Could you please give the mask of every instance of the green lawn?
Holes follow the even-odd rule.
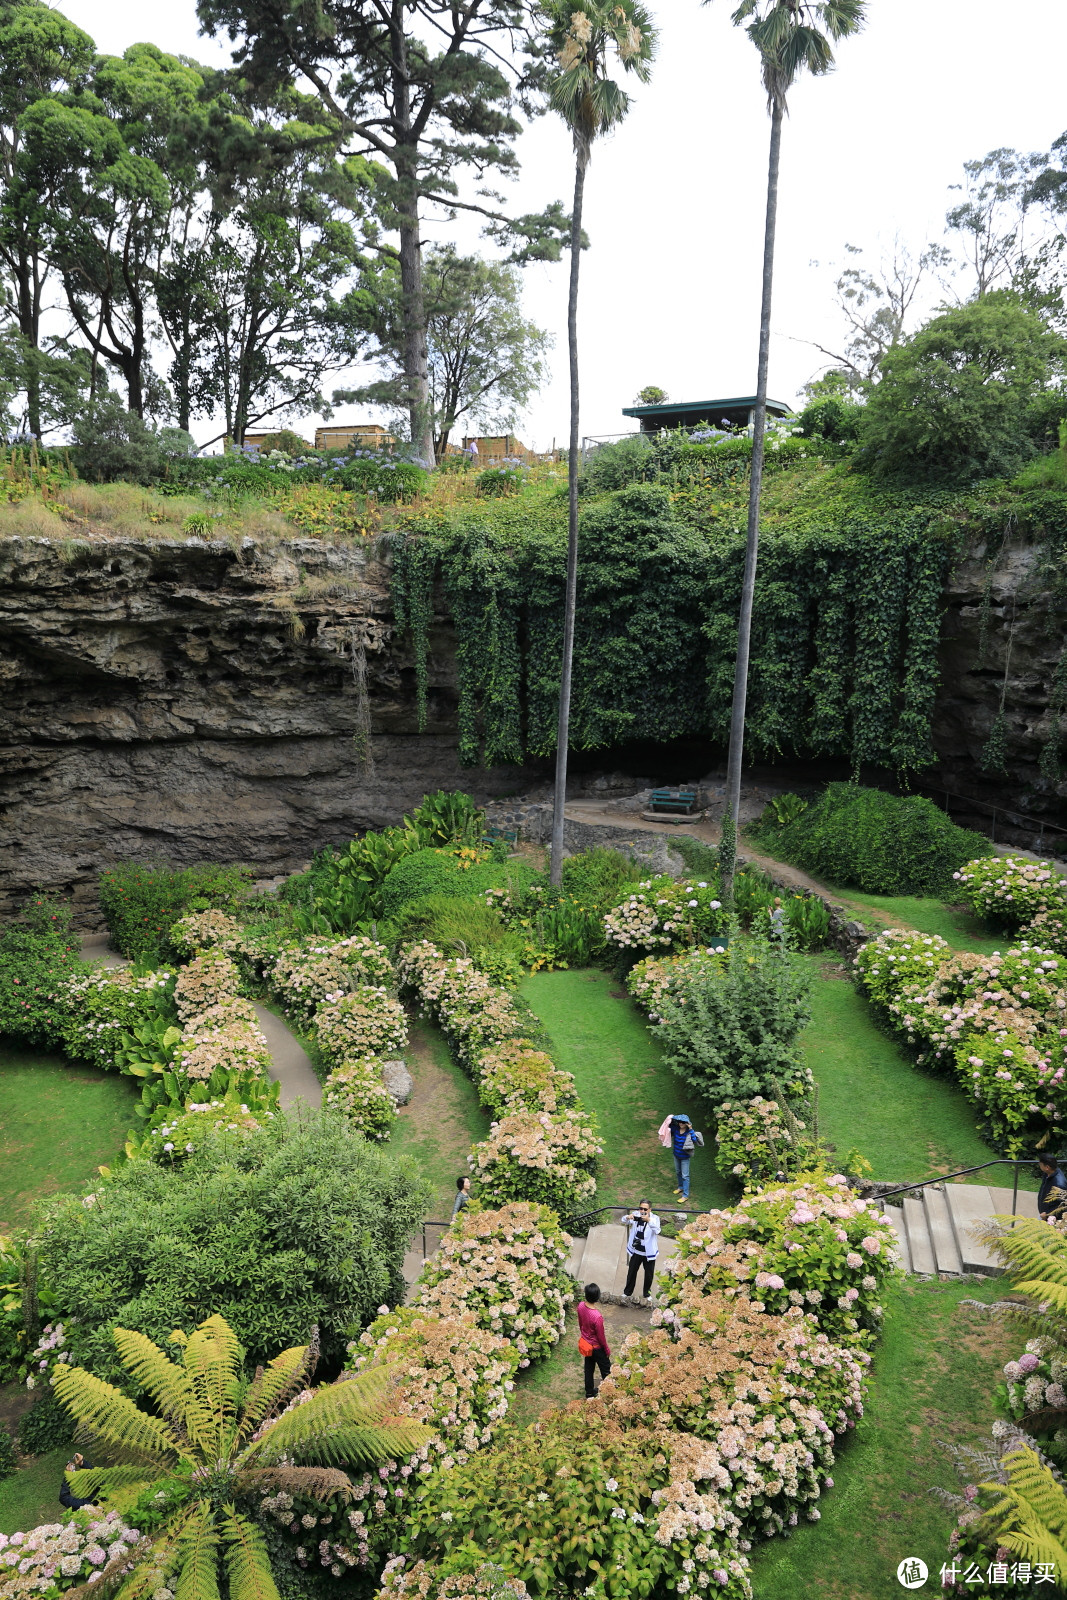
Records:
[[[41,1197],[76,1187],[94,1174],[98,1165],[111,1163],[124,1146],[127,1133],[135,1122],[134,1107],[140,1097],[140,1086],[131,1079],[57,1057],[6,1046],[0,1049],[0,1234],[28,1223],[33,1203]]]
[[[573,1073],[582,1102],[598,1116],[604,1150],[598,1189],[599,1205],[630,1204],[646,1194],[658,1206],[670,1207],[674,1178],[672,1156],[659,1145],[655,1133],[670,1112],[686,1111],[702,1131],[714,1127],[709,1106],[689,1089],[663,1064],[661,1050],[647,1029],[644,1017],[617,982],[597,969],[534,972],[519,989],[550,1034],[559,1065]],[[730,1197],[715,1168],[713,1142],[709,1130],[706,1150],[695,1153],[691,1168],[691,1204],[702,1209],[724,1205]]]
[[[994,935],[982,921],[962,905],[951,905],[933,898],[908,896],[891,897],[866,894],[851,888],[835,888],[830,891],[836,896],[851,905],[885,913],[894,921],[925,933],[939,935],[955,950],[989,954],[1006,948],[1012,941],[1012,936],[1004,934]],[[884,926],[884,919],[878,919],[877,926]]]
[[[1021,1348],[1018,1330],[959,1303],[966,1298],[994,1301],[1004,1292],[996,1279],[981,1283],[906,1280],[889,1294],[884,1336],[874,1353],[871,1388],[864,1418],[843,1445],[834,1473],[834,1487],[821,1498],[819,1523],[803,1521],[788,1541],[774,1540],[752,1551],[755,1600],[889,1600],[902,1592],[895,1576],[898,1563],[906,1556],[920,1556],[931,1570],[926,1590],[940,1592],[940,1573],[955,1515],[929,1492],[934,1486],[960,1491],[954,1465],[941,1443],[981,1446],[988,1441],[993,1415],[992,1391],[1003,1363]]]
[[[418,1019],[411,1024],[409,1049],[404,1053],[416,1086],[410,1104],[401,1108],[390,1135],[390,1150],[415,1156],[423,1176],[432,1184],[435,1193],[427,1217],[437,1220],[449,1220],[456,1191],[455,1178],[468,1171],[467,1160],[472,1145],[486,1136],[490,1119],[479,1103],[474,1084],[452,1059],[446,1039],[437,1026]]]
[[[67,1446],[35,1459],[31,1465],[21,1469],[8,1478],[0,1481],[0,1533],[7,1534],[31,1529],[44,1523],[58,1522],[65,1513],[57,1498],[64,1468],[73,1447]]]
[[[871,1162],[874,1177],[881,1181],[910,1181],[995,1159],[997,1153],[982,1141],[976,1130],[976,1114],[961,1092],[944,1078],[927,1075],[914,1067],[893,1039],[876,1027],[870,1007],[837,961],[824,956],[804,957],[812,974],[812,1021],[801,1037],[805,1057],[819,1086],[820,1131],[843,1154],[854,1145]],[[1000,1184],[1011,1182],[1010,1168],[995,1169],[970,1181]],[[1036,1181],[1027,1177],[1020,1186],[1036,1189]]]

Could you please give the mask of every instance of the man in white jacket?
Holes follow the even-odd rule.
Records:
[[[661,1226],[659,1217],[651,1212],[650,1203],[647,1199],[642,1199],[637,1210],[624,1216],[623,1221],[629,1228],[627,1241],[628,1269],[622,1298],[625,1304],[630,1302],[635,1287],[639,1268],[644,1268],[643,1302],[647,1302],[651,1289],[658,1253],[658,1239]]]

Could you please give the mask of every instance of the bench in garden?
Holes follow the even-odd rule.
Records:
[[[483,842],[491,843],[497,840],[502,840],[513,844],[518,842],[518,828],[514,826],[508,827],[488,826],[483,833]]]
[[[663,787],[652,791],[650,809],[654,812],[680,812],[690,815],[697,809],[698,797],[695,789]]]

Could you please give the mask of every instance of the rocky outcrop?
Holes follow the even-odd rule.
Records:
[[[69,547],[28,538],[0,543],[0,910],[7,910],[37,885],[74,896],[83,921],[92,922],[99,868],[122,859],[164,858],[181,865],[205,859],[247,861],[265,875],[291,870],[323,846],[399,820],[430,789],[462,786],[484,798],[526,788],[538,774],[519,768],[471,773],[456,757],[454,649],[449,629],[431,638],[428,727],[417,728],[413,663],[392,625],[386,553],[378,542],[333,548],[311,539],[266,545],[257,542],[101,540]],[[360,663],[365,665],[372,735],[361,742]]]
[[[430,639],[428,727],[417,729],[413,657],[393,625],[386,542],[331,547],[318,540],[160,542],[116,537],[66,545],[35,538],[0,541],[0,913],[38,885],[74,896],[84,925],[98,925],[94,883],[101,866],[124,859],[246,860],[265,876],[292,870],[322,846],[398,820],[429,789],[463,786],[480,799],[526,793],[548,773],[536,768],[464,769],[456,757],[455,639],[447,618],[440,614]],[[1042,781],[1037,766],[1052,729],[1049,688],[1063,645],[1067,602],[1051,593],[1042,550],[1014,534],[999,548],[967,550],[947,585],[939,693],[933,727],[939,765],[925,778],[973,803],[950,802],[953,814],[1017,843],[1063,849],[1062,836],[1040,830],[1067,826],[1067,785]],[[1007,773],[987,775],[978,764],[1005,691]],[[693,773],[711,766],[717,752],[694,755]],[[645,748],[640,772],[663,765]]]

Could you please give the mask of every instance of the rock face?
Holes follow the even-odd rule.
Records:
[[[83,921],[95,923],[95,879],[102,866],[126,859],[164,858],[181,865],[207,859],[249,861],[265,876],[298,867],[318,848],[399,820],[429,789],[463,787],[483,798],[524,789],[540,775],[520,767],[486,772],[461,769],[456,755],[454,650],[450,630],[437,630],[431,640],[428,731],[417,731],[413,665],[392,626],[385,553],[378,542],[336,549],[312,540],[265,545],[191,539],[171,544],[115,539],[64,549],[43,539],[0,543],[0,913],[40,885],[73,896]],[[371,723],[368,763],[359,745],[360,697],[353,671],[365,659]]]
[[[41,538],[0,541],[0,914],[40,885],[74,897],[83,925],[99,925],[94,882],[101,867],[124,859],[245,860],[265,877],[294,869],[320,847],[399,820],[429,789],[463,787],[481,799],[526,793],[548,774],[536,768],[462,769],[456,755],[455,637],[446,617],[438,617],[430,639],[428,724],[417,730],[413,661],[392,623],[387,544],[331,547],[316,540],[154,542],[118,537],[64,547]],[[1051,596],[1041,550],[1014,536],[997,550],[969,549],[948,584],[934,734],[939,763],[927,780],[975,800],[972,817],[955,801],[952,814],[988,828],[993,804],[1022,819],[994,818],[999,838],[1063,849],[1060,836],[1039,828],[1066,824],[1067,785],[1042,781],[1037,766],[1056,719],[1049,709],[1050,686],[1063,645],[1067,598]],[[1007,772],[988,776],[979,764],[1004,691]],[[366,665],[365,700],[357,679]],[[600,786],[621,793],[612,776]],[[369,712],[370,738],[359,735]]]

